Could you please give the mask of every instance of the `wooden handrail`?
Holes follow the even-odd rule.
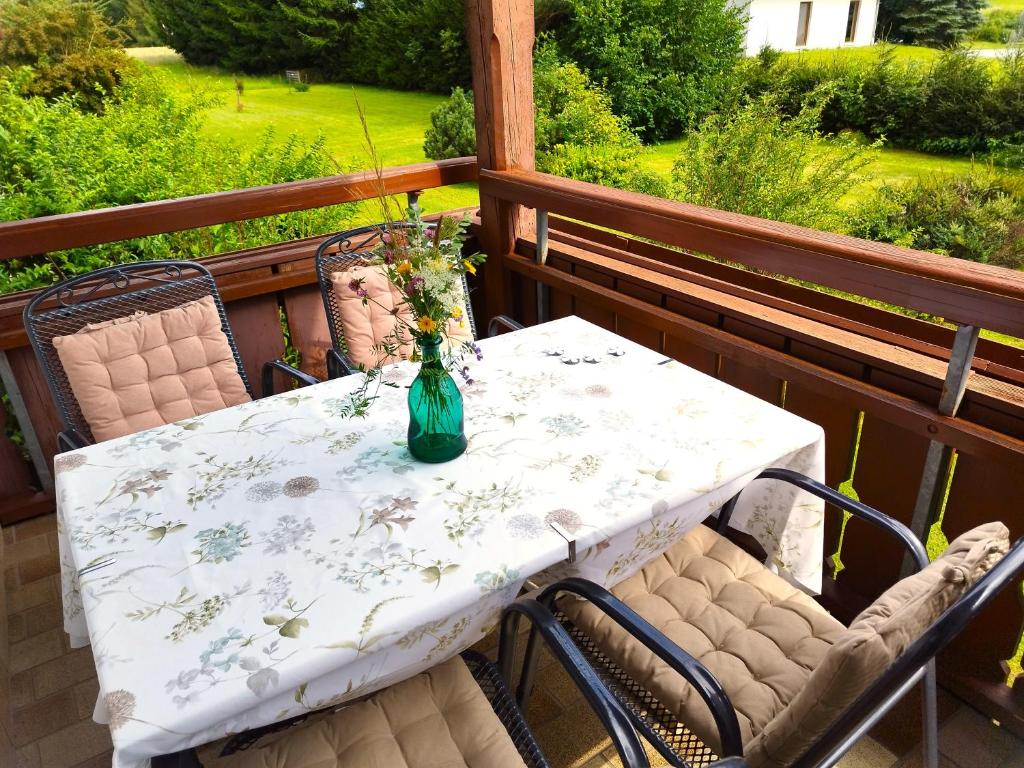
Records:
[[[998,267],[752,217],[561,178],[535,171],[480,171],[480,193],[606,227],[866,297],[941,316],[949,320],[1024,337],[1024,273]]]
[[[61,250],[244,220],[368,199],[378,195],[378,183],[373,171],[349,174],[236,190],[0,223],[0,261]],[[399,194],[477,180],[476,158],[468,157],[385,168],[382,175],[387,194]]]

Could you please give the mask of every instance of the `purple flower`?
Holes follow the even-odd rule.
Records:
[[[457,370],[460,375],[465,381],[467,385],[473,385],[475,380],[469,375],[469,370],[470,370],[468,366],[464,366]]]
[[[393,251],[389,250],[384,250],[382,258],[384,264],[389,266],[393,264],[394,260],[394,255]]]
[[[362,290],[362,279],[353,278],[348,285],[349,289],[359,295],[359,291]]]
[[[415,276],[409,283],[406,287],[406,291],[407,295],[413,295],[417,290],[423,286],[424,282],[424,278],[420,276]]]
[[[482,351],[478,344],[471,342],[470,345],[476,357],[477,361],[481,361],[483,358]]]
[[[364,288],[360,287],[355,291],[358,298],[365,298],[368,296],[368,292]]]

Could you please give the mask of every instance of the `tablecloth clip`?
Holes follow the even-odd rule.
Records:
[[[568,547],[568,562],[571,564],[576,562],[576,542],[573,536],[566,529],[556,522],[551,522],[550,527],[557,533],[566,540]]]

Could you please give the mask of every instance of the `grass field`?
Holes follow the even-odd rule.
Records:
[[[204,130],[212,135],[243,142],[254,138],[271,125],[282,139],[293,132],[312,142],[321,133],[325,136],[327,149],[342,168],[352,170],[370,167],[356,108],[357,99],[365,111],[373,139],[385,165],[397,165],[424,161],[422,143],[431,110],[444,100],[436,95],[343,84],[316,84],[303,94],[286,85],[280,77],[243,77],[242,111],[237,110],[233,75],[210,68],[189,67],[173,52],[165,48],[132,49],[131,55],[163,70],[181,90],[201,88],[218,94],[221,103],[210,111]],[[902,181],[934,173],[956,173],[969,171],[974,163],[966,158],[949,158],[906,150],[885,148],[865,172],[868,179],[851,193],[845,202],[853,203],[869,195],[872,188],[886,181]],[[473,205],[477,202],[475,186],[468,184],[428,191],[423,198],[424,209],[433,211]],[[654,171],[668,175],[685,142],[676,139],[649,148],[646,158],[649,167]],[[901,46],[899,56],[935,56],[935,50]],[[843,55],[870,56],[875,54],[870,48],[842,48]],[[791,55],[810,57],[836,56],[837,51],[808,51]]]
[[[176,87],[185,90],[200,88],[218,94],[221,102],[208,113],[204,130],[211,135],[243,142],[252,141],[271,125],[281,139],[294,132],[310,143],[323,133],[328,151],[343,170],[369,169],[370,164],[357,111],[357,99],[365,111],[373,140],[385,166],[421,162],[425,160],[422,147],[424,133],[429,124],[429,114],[444,99],[436,95],[388,90],[365,86],[337,84],[315,84],[305,93],[296,92],[279,77],[259,77],[243,76],[242,111],[237,110],[234,76],[211,68],[196,68],[183,63],[177,54],[165,48],[141,48],[128,51],[136,58],[158,67],[171,77]],[[477,201],[475,185],[457,185],[428,191],[422,198],[425,210],[434,211],[474,205]]]

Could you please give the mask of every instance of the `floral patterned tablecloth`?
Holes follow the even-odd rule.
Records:
[[[405,387],[416,371],[408,363],[388,370],[391,382],[364,420],[340,417],[355,377],[328,382],[60,455],[55,459],[66,628],[76,646],[92,643],[101,689],[95,717],[112,728],[117,766],[145,765],[148,758],[365,694],[434,665],[481,638],[526,579],[576,574],[610,585],[627,577],[714,511],[766,466],[783,466],[823,478],[823,434],[819,427],[577,318],[569,317],[481,343],[485,357],[472,367],[473,383],[464,387],[469,448],[464,456],[443,466],[415,463],[405,450]],[[763,543],[774,567],[813,592],[821,586],[822,505],[773,482],[758,481],[745,490],[732,521]],[[576,538],[579,556],[568,565],[566,540],[550,526],[554,521]],[[78,578],[79,569],[111,556],[117,562]]]

